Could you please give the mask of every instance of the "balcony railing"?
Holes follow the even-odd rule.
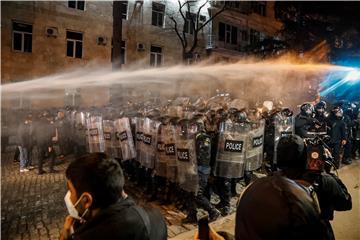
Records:
[[[215,43],[216,35],[208,35],[207,40],[207,44],[206,49],[211,49],[215,48]]]

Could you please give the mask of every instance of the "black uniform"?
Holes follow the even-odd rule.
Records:
[[[56,155],[55,156],[55,152],[53,148],[53,144],[52,139],[56,134],[55,126],[49,122],[46,118],[40,118],[36,123],[35,130],[35,134],[37,143],[38,151],[38,157],[39,165],[38,163],[39,174],[40,174],[44,173],[43,168],[43,163],[45,159],[47,154],[49,154],[51,159],[49,167],[50,172],[53,172],[54,170],[53,168]],[[49,153],[49,149],[51,150]]]
[[[346,143],[344,147],[344,154],[342,163],[349,164],[351,163],[351,159],[353,140],[353,129],[355,125],[354,117],[352,113],[348,113],[344,114],[344,121],[346,125]]]
[[[334,158],[335,163],[334,163],[337,168],[339,167],[340,163],[340,155],[341,145],[343,140],[346,140],[346,125],[343,119],[344,118],[337,118],[333,115],[330,119],[330,132],[329,130],[330,140],[329,145],[332,149],[332,153]]]
[[[199,180],[199,189],[195,197],[194,201],[189,201],[190,205],[189,206],[189,214],[187,218],[190,220],[196,220],[197,207],[200,207],[207,211],[208,211],[210,219],[213,219],[220,216],[220,212],[210,203],[210,199],[206,198],[205,196],[211,169],[210,165],[211,157],[211,136],[203,132],[201,132],[196,135],[196,148],[197,164]]]

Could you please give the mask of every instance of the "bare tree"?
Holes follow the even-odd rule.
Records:
[[[209,0],[205,0],[203,4],[200,5],[195,13],[191,13],[191,4],[198,1],[193,1],[187,0],[181,4],[181,0],[178,0],[178,9],[176,13],[179,13],[183,21],[183,26],[181,32],[178,21],[174,14],[169,16],[170,20],[174,23],[173,29],[181,42],[182,48],[183,61],[187,61],[187,59],[192,58],[195,50],[198,45],[199,39],[199,32],[210,22],[221,13],[225,10],[226,4],[223,4],[215,14],[211,16],[204,23],[200,23],[201,10],[209,3]],[[190,27],[193,29],[192,40],[191,42],[186,35],[186,27]],[[190,21],[191,26],[188,26],[185,22]],[[185,7],[187,13],[184,14]]]

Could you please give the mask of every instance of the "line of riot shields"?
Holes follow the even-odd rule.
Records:
[[[281,136],[294,133],[294,120],[292,115],[286,115],[279,111],[273,111],[265,117],[264,109],[250,108],[242,103],[238,104],[239,100],[235,101],[239,106],[230,105],[235,102],[228,100],[229,104],[223,99],[221,104],[213,99],[198,101],[193,105],[187,98],[173,101],[172,105],[152,107],[150,111],[148,106],[134,110],[128,116],[125,111],[120,114],[106,114],[95,111],[72,111],[68,116],[74,135],[73,141],[78,155],[85,153],[102,152],[122,162],[134,162],[137,167],[150,170],[152,176],[158,176],[178,185],[183,190],[196,193],[198,189],[197,158],[195,137],[199,130],[198,126],[200,118],[205,129],[212,137],[211,171],[213,176],[228,178],[243,178],[246,171],[255,171],[263,167],[264,157],[273,158],[269,161],[276,164],[276,146]],[[236,118],[240,113],[248,114],[244,117]],[[272,150],[266,149],[265,144],[268,144]]]

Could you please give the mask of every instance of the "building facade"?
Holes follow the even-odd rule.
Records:
[[[164,0],[154,1],[150,0],[134,1],[122,1],[121,15],[122,19],[122,38],[120,59],[115,59],[121,62],[124,69],[140,67],[157,67],[197,61],[212,56],[220,60],[239,59],[247,46],[258,42],[267,37],[275,37],[282,24],[275,19],[274,2],[206,1]],[[113,16],[113,1],[37,1],[1,2],[1,32],[2,68],[1,78],[2,84],[33,79],[54,74],[67,72],[90,65],[98,67],[110,67],[114,57],[120,55],[113,53],[112,42],[114,14]],[[105,90],[103,95],[95,94],[90,90],[83,91],[76,89],[64,89],[64,101],[58,101],[58,105],[93,105],[102,104],[121,91],[115,88],[110,91]],[[190,57],[184,61],[184,53],[183,42],[185,38],[188,46],[185,50],[190,50],[195,34],[197,38],[197,43]],[[210,22],[211,18],[226,4],[226,9]],[[28,100],[21,98],[19,102],[22,107]],[[178,35],[174,29],[176,24]],[[50,100],[49,105],[55,105]]]
[[[212,22],[212,33],[208,39],[208,44],[207,48],[213,57],[219,60],[237,60],[244,56],[250,46],[253,46],[266,39],[276,39],[279,35],[279,31],[283,28],[282,23],[275,18],[275,2],[269,1],[217,1],[212,3],[212,6],[215,11],[220,8],[226,5],[225,10],[217,17]]]
[[[111,44],[112,18],[112,2],[62,1],[23,1],[19,2],[11,1],[1,1],[1,37],[2,83],[17,81],[27,80],[52,74],[65,71],[72,68],[86,65],[95,60],[100,63],[111,63]]]

